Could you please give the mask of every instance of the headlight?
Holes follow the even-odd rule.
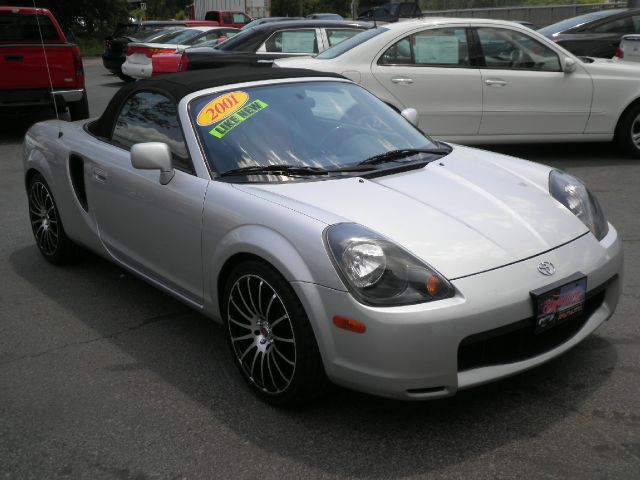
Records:
[[[405,305],[432,301],[454,296],[454,288],[444,277],[429,266],[394,243],[380,235],[358,224],[344,223],[328,227],[325,231],[325,242],[336,269],[352,294],[363,303],[380,306]]]
[[[561,203],[580,219],[591,231],[599,241],[608,233],[608,223],[604,215],[602,208],[596,198],[581,181],[566,173],[558,170],[554,170],[550,172],[549,181],[549,189],[552,196]]]

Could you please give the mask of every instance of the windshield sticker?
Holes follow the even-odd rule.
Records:
[[[235,91],[217,97],[205,105],[201,110],[197,117],[197,124],[201,126],[208,126],[221,121],[233,114],[245,105],[249,99],[249,94],[242,91]]]
[[[260,111],[268,107],[268,105],[260,100],[254,100],[243,108],[227,118],[212,129],[209,133],[218,138],[223,138],[228,133],[240,124],[248,119]]]

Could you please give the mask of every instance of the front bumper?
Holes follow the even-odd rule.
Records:
[[[360,304],[347,292],[335,290],[308,283],[292,283],[309,315],[329,378],[337,384],[376,395],[412,400],[428,399],[453,395],[459,390],[503,378],[539,365],[570,349],[591,333],[615,311],[621,290],[623,257],[621,243],[614,228],[610,227],[608,234],[600,243],[589,233],[568,244],[541,255],[491,271],[453,280],[457,293],[453,298],[425,304],[386,308],[372,307]],[[587,292],[600,292],[596,305],[567,336],[547,349],[525,357],[507,357],[507,361],[497,360],[467,364],[464,370],[459,368],[459,349],[464,340],[482,333],[529,321],[533,337],[533,305],[530,292],[570,276],[577,272],[587,275]],[[331,321],[336,314],[365,322],[367,329],[363,335],[339,329]],[[538,272],[537,266],[541,261],[550,261],[557,267],[554,277],[545,277]]]

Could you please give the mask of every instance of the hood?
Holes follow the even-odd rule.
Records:
[[[636,81],[640,76],[640,62],[630,62],[617,59],[600,58],[588,57],[593,61],[590,63],[585,63],[581,64],[591,73],[596,74],[603,74],[608,75],[615,74],[617,78],[632,78]]]
[[[586,226],[549,194],[546,187],[516,172],[511,159],[500,165],[499,155],[457,146],[451,154],[420,169],[371,179],[350,178],[310,182],[271,184],[237,184],[237,188],[317,219],[327,224],[354,222],[367,227],[391,239],[431,265],[448,278],[453,279],[492,269],[528,258],[562,245],[588,232]]]

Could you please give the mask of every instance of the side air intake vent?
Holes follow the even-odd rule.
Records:
[[[69,159],[69,168],[70,176],[74,192],[78,201],[84,210],[88,212],[88,207],[86,193],[84,175],[84,162],[82,158],[72,155]]]

